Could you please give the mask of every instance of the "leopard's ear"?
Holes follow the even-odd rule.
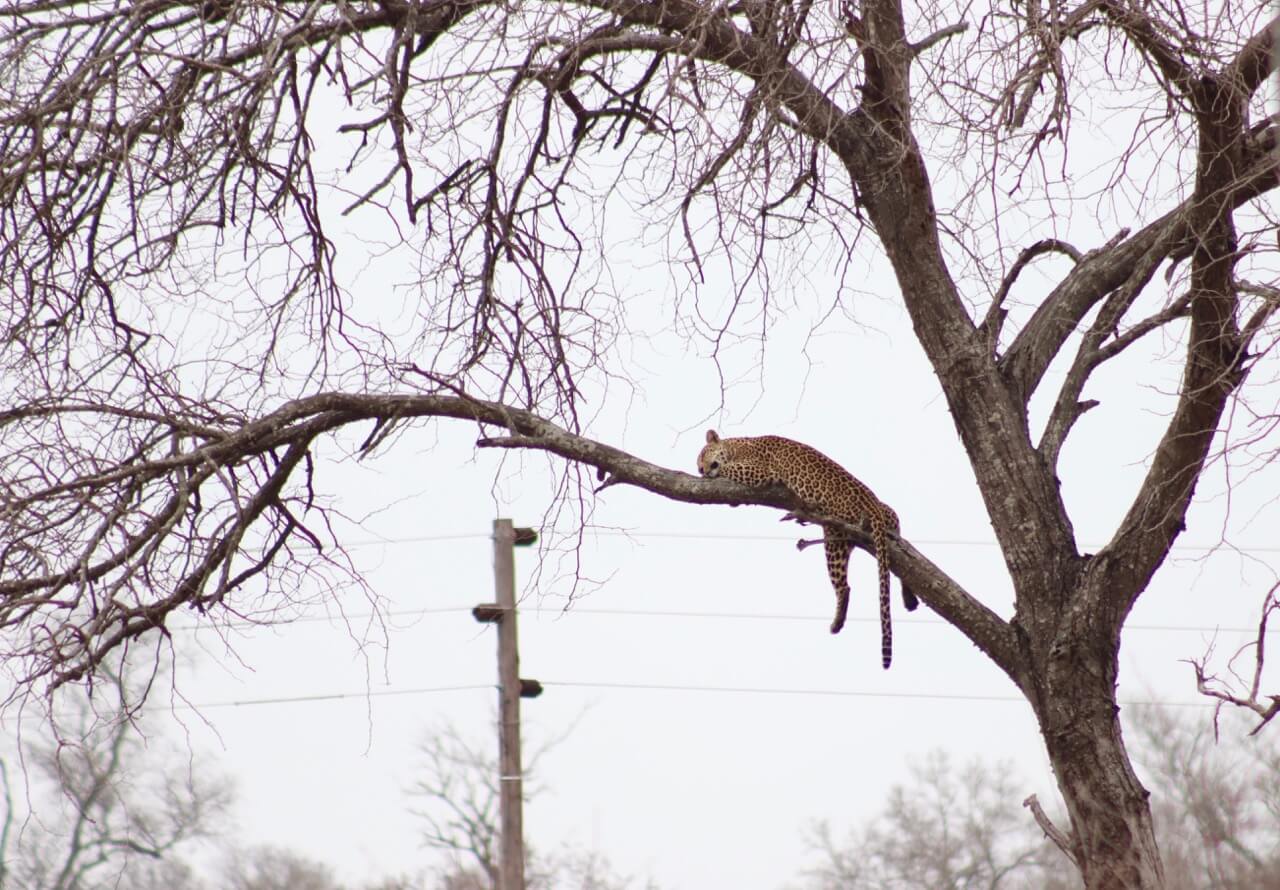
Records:
[[[720,441],[720,438],[715,430],[710,429],[706,431],[706,442],[709,444],[715,443]]]

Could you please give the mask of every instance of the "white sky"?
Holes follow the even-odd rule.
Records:
[[[1033,791],[1046,803],[1057,799],[1031,712],[1008,681],[959,633],[924,609],[907,617],[896,592],[894,667],[880,670],[874,563],[864,552],[853,556],[851,621],[838,637],[826,632],[834,604],[819,548],[796,553],[799,530],[768,509],[680,505],[619,485],[600,495],[580,558],[590,584],[569,610],[556,552],[520,550],[522,674],[546,685],[544,696],[524,704],[526,742],[572,733],[541,762],[544,791],[526,810],[527,840],[543,852],[567,844],[600,851],[623,873],[652,878],[667,890],[780,888],[812,861],[803,838],[815,820],[828,819],[838,835],[876,815],[890,785],[907,779],[907,763],[941,747],[957,757],[1012,761],[1024,781],[1010,809]],[[414,780],[417,744],[431,728],[448,724],[495,747],[495,632],[472,621],[469,609],[493,598],[491,523],[498,516],[537,526],[550,504],[546,457],[474,451],[475,428],[452,422],[405,432],[374,457],[321,468],[322,489],[352,522],[343,533],[351,554],[392,617],[383,647],[378,630],[365,631],[370,603],[358,589],[310,610],[307,620],[272,629],[246,628],[230,641],[207,629],[180,634],[179,699],[154,701],[157,722],[186,733],[199,768],[225,772],[239,789],[235,821],[241,841],[282,845],[333,865],[353,884],[442,862],[421,846],[403,789]],[[692,472],[708,424],[726,435],[782,434],[810,443],[844,465],[898,512],[906,538],[981,600],[1008,618],[1012,597],[997,548],[945,405],[889,278],[871,266],[846,307],[810,339],[811,320],[830,300],[830,281],[795,281],[797,305],[772,330],[762,371],[747,354],[733,354],[723,414],[716,369],[670,336],[628,346],[642,396],[612,390],[587,433],[649,460]],[[1228,501],[1220,466],[1207,472],[1179,547],[1133,612],[1122,650],[1121,700],[1195,703],[1191,669],[1179,660],[1202,655],[1216,628],[1219,653],[1231,652],[1248,638],[1264,593],[1280,572],[1274,501],[1280,478],[1275,467],[1257,473]],[[1063,455],[1061,476],[1082,550],[1101,547],[1132,497],[1168,410],[1178,371],[1158,364],[1176,345],[1152,340],[1100,372],[1085,394],[1104,403],[1081,420]],[[335,233],[359,299],[398,301],[389,284],[403,278],[351,255],[369,235],[361,218]],[[635,248],[613,279],[630,300],[660,305],[672,287],[654,254]],[[1049,259],[1030,269],[1018,291],[1025,305],[1042,295]],[[366,429],[320,447],[334,460],[356,447]],[[1077,246],[1089,250],[1107,239],[1085,220]],[[566,526],[547,536],[563,554]],[[540,558],[547,560],[538,585],[529,584]],[[1139,372],[1142,385],[1119,385]]]
[[[586,575],[603,582],[567,611],[551,558],[541,586],[524,589],[520,622],[522,673],[548,686],[542,698],[525,703],[525,735],[530,744],[576,728],[542,763],[543,792],[525,814],[529,842],[546,851],[566,843],[603,852],[625,873],[654,877],[665,888],[779,888],[809,862],[803,835],[814,820],[829,819],[838,833],[875,815],[889,786],[906,779],[906,763],[939,746],[959,758],[1011,759],[1025,780],[1018,793],[1056,800],[1032,717],[1010,683],[960,634],[924,610],[905,618],[895,592],[895,660],[890,672],[880,670],[873,559],[854,554],[851,622],[838,637],[826,632],[833,601],[819,550],[794,551],[798,529],[767,508],[678,506],[639,490],[615,487],[602,494],[582,556]],[[493,599],[490,524],[496,515],[535,525],[547,505],[543,458],[472,453],[473,429],[459,423],[407,434],[381,456],[340,467],[341,486],[327,488],[349,516],[391,504],[351,531],[352,552],[393,614],[388,648],[356,646],[342,621],[327,619],[247,632],[230,653],[211,632],[192,633],[190,649],[206,653],[177,683],[201,715],[178,712],[205,764],[236,777],[242,838],[288,846],[335,865],[352,881],[440,861],[419,847],[403,790],[414,778],[415,745],[431,727],[449,723],[479,741],[493,739],[495,638],[469,616],[470,606]],[[947,416],[899,311],[887,301],[873,305],[875,333],[848,328],[823,339],[816,369],[803,387],[795,373],[775,380],[748,422],[719,424],[725,434],[784,433],[815,444],[849,467],[900,512],[906,537],[985,602],[1008,617],[1011,603],[1000,560]],[[1233,549],[1202,550],[1221,542],[1226,502],[1211,471],[1180,547],[1136,609],[1124,641],[1121,699],[1195,702],[1191,671],[1178,660],[1201,655],[1215,627],[1248,628],[1279,563],[1274,529],[1247,496],[1276,491],[1273,477],[1255,478],[1224,520]],[[1098,546],[1135,483],[1157,418],[1137,403],[1107,399],[1079,425],[1080,442],[1066,452],[1064,477],[1084,550]],[[621,447],[670,466],[691,471],[702,440],[706,380],[684,378],[685,370],[650,382],[648,403],[633,407]],[[369,605],[355,592],[339,604],[359,633]],[[521,549],[517,572],[527,583],[540,554]],[[1218,635],[1220,652],[1233,651],[1248,635],[1227,629]],[[270,701],[338,694],[342,700]]]

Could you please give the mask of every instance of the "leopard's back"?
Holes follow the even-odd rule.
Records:
[[[809,445],[777,435],[721,439],[709,431],[707,444],[699,458],[699,469],[706,475],[718,475],[746,484],[757,485],[781,483],[818,511],[860,526],[883,515],[891,529],[897,530],[897,517],[887,506],[880,503],[867,487],[835,461]],[[710,461],[719,461],[718,472],[706,472]]]

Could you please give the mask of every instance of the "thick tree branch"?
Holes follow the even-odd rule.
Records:
[[[1242,95],[1252,95],[1276,69],[1277,61],[1276,48],[1277,38],[1280,33],[1280,14],[1262,26],[1245,44],[1223,73],[1223,81],[1230,84]]]
[[[542,421],[544,433],[479,439],[480,446],[544,450],[598,468],[608,474],[607,485],[628,483],[671,499],[694,503],[753,504],[784,510],[808,521],[834,525],[843,528],[858,547],[875,552],[868,531],[838,519],[815,514],[783,487],[764,489],[723,480],[709,480],[666,469],[607,446],[589,441]],[[902,538],[891,541],[890,562],[893,571],[913,593],[960,630],[995,661],[1020,686],[1025,675],[1011,626],[972,596]]]
[[[489,401],[454,395],[374,395],[327,393],[292,401],[258,419],[239,425],[201,424],[207,437],[168,457],[130,461],[114,469],[63,482],[27,502],[48,502],[51,490],[73,500],[95,493],[109,482],[158,481],[203,470],[208,478],[275,449],[286,448],[286,456],[250,491],[217,538],[207,544],[193,566],[170,588],[136,592],[145,598],[129,608],[114,600],[85,625],[66,624],[50,642],[42,665],[32,677],[51,671],[54,684],[81,677],[121,643],[152,630],[162,630],[165,615],[186,604],[206,609],[234,589],[246,573],[232,577],[231,567],[247,534],[262,514],[283,499],[286,484],[316,437],[350,424],[371,420],[406,423],[415,419],[454,418],[504,430],[504,436],[482,436],[477,443],[483,447],[538,449],[600,470],[612,484],[629,484],[676,501],[705,504],[753,503],[794,512],[806,506],[784,489],[762,489],[671,470],[567,430],[532,413]],[[85,573],[104,583],[124,571],[124,581],[136,575],[135,564],[164,546],[175,526],[172,518],[146,525],[129,551],[102,555],[90,549],[84,562],[48,573],[5,571],[0,584],[0,623],[23,621],[76,589]],[[957,626],[1016,680],[1021,674],[1012,629],[905,541],[895,541],[889,555],[894,570],[919,597]],[[87,405],[15,409],[8,414],[9,423],[31,422],[89,410]],[[283,541],[297,530],[291,514],[278,533]],[[865,545],[870,543],[862,529],[847,527],[850,534]],[[21,522],[21,510],[6,512],[6,523]],[[186,509],[174,507],[159,514],[168,517],[182,516]],[[279,543],[258,563],[261,570],[279,548]]]
[[[1080,397],[1090,376],[1102,363],[1118,354],[1143,335],[1175,318],[1186,315],[1190,301],[1189,296],[1176,300],[1170,307],[1136,324],[1122,334],[1118,332],[1120,321],[1149,282],[1165,255],[1157,244],[1135,263],[1128,281],[1108,297],[1082,340],[1057,396],[1039,446],[1040,451],[1048,465],[1056,468],[1061,447],[1075,422],[1083,413],[1096,405],[1095,401],[1081,402]]]
[[[965,32],[968,28],[968,23],[962,21],[941,28],[921,39],[910,44],[912,54],[917,56],[923,53],[938,43],[948,38]]]
[[[1189,289],[1190,334],[1180,399],[1173,416],[1158,445],[1142,487],[1115,534],[1090,568],[1097,575],[1093,591],[1108,604],[1107,612],[1117,629],[1184,526],[1185,515],[1227,401],[1245,379],[1248,342],[1242,339],[1237,316],[1239,300],[1234,271],[1239,255],[1233,213],[1236,206],[1232,191],[1245,177],[1239,169],[1245,155],[1244,100],[1234,83],[1203,79],[1195,96],[1199,136],[1195,189],[1186,212],[1186,224],[1194,238]]]
[[[1074,263],[1080,263],[1082,254],[1073,246],[1059,239],[1050,238],[1041,240],[1022,250],[1003,278],[979,327],[980,331],[989,344],[989,352],[994,359],[1001,330],[1007,313],[1003,308],[1004,302],[1023,269],[1035,258],[1046,253],[1055,252],[1067,255]]]
[[[1194,85],[1195,72],[1188,64],[1184,56],[1184,48],[1178,45],[1174,36],[1157,24],[1144,8],[1135,3],[1128,3],[1123,0],[1099,0],[1097,7],[1152,61],[1167,83],[1188,98]]]
[[[1124,284],[1136,263],[1158,245],[1168,258],[1177,258],[1194,244],[1193,234],[1188,224],[1187,215],[1194,201],[1193,197],[1122,241],[1088,253],[1045,299],[1000,359],[1001,367],[1025,402],[1035,392],[1045,371],[1084,317],[1110,293]],[[1275,153],[1277,128],[1273,126],[1251,135],[1242,151],[1243,161],[1236,178],[1225,186],[1230,209],[1237,209],[1257,197],[1280,186],[1280,157]]]

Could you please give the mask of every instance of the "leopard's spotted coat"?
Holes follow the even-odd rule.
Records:
[[[888,532],[899,533],[899,519],[893,510],[881,501],[865,485],[830,458],[810,446],[779,436],[746,437],[721,439],[713,429],[706,433],[706,444],[697,458],[699,473],[710,478],[721,477],[753,486],[780,483],[817,512],[838,518],[869,530],[876,551],[879,579],[882,663],[886,669],[891,665],[892,647],[887,540]],[[835,526],[823,526],[827,570],[838,601],[830,632],[838,633],[847,617],[849,594],[847,570],[852,544]],[[901,592],[907,610],[915,609],[919,602],[904,584]]]

